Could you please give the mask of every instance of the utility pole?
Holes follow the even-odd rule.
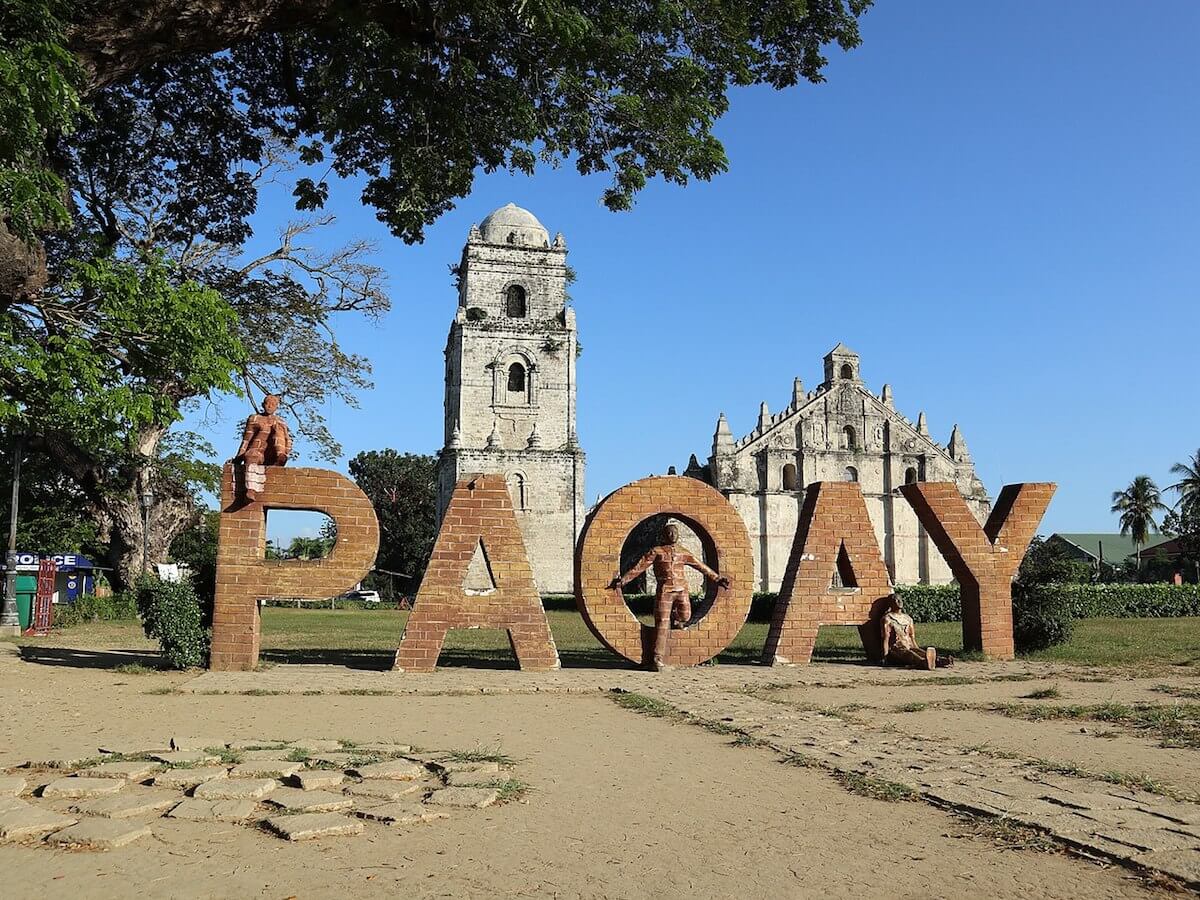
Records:
[[[13,479],[10,512],[8,543],[6,558],[5,587],[2,608],[0,608],[0,633],[19,634],[19,620],[16,599],[16,570],[17,562],[16,551],[20,474],[23,452],[24,435],[18,431],[14,439]]]

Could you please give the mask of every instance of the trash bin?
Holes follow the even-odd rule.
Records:
[[[20,629],[23,631],[31,627],[33,602],[36,594],[37,582],[37,575],[26,575],[18,574],[16,578],[16,599]]]

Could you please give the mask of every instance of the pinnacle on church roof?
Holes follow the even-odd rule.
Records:
[[[759,418],[757,427],[761,431],[769,427],[771,420],[768,405],[764,400],[760,406]]]
[[[947,448],[952,458],[957,462],[970,462],[971,458],[969,450],[957,424],[954,424]]]
[[[498,430],[498,420],[494,419],[493,428],[487,439],[486,447],[490,450],[500,449],[500,436]]]
[[[796,377],[793,384],[792,405],[793,409],[797,408],[805,402],[805,395],[802,378]]]
[[[734,444],[731,431],[725,415],[722,411],[719,415],[713,439],[713,456],[723,452],[728,452],[732,449]]]
[[[534,424],[527,442],[527,449],[540,449],[542,444],[536,421]]]
[[[916,426],[917,430],[920,435],[928,437],[930,433],[928,429],[925,412],[921,411],[918,416]]]
[[[841,355],[852,355],[857,356],[858,354],[843,343],[839,341],[838,344],[826,355],[832,355],[836,354]]]

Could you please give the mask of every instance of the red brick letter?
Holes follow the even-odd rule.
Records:
[[[233,466],[227,462],[223,470],[212,646],[210,668],[216,670],[252,670],[257,666],[260,646],[260,625],[257,598],[276,596],[319,599],[331,596],[356,585],[371,568],[378,550],[380,528],[371,502],[356,484],[336,472],[312,468],[268,467],[266,487],[256,502],[235,501]],[[314,510],[331,516],[337,527],[337,545],[327,558],[315,560],[265,560],[266,513],[270,509]]]
[[[478,627],[507,630],[520,669],[543,670],[559,668],[559,659],[535,583],[503,475],[478,475],[458,482],[447,509],[419,593],[400,642],[394,668],[412,672],[433,671],[448,629]],[[474,588],[466,584],[468,571],[478,552],[480,574],[488,583]]]
[[[982,650],[987,658],[1010,659],[1014,656],[1011,586],[1015,575],[1056,488],[1053,483],[1029,483],[1008,485],[1003,488],[985,526],[981,529],[955,485],[947,482],[918,482],[900,487],[901,492],[947,562],[960,586],[963,616],[962,623],[964,648]]]
[[[809,664],[820,624],[857,625],[869,659],[880,658],[881,640],[875,625],[877,603],[894,593],[858,483],[852,482],[815,482],[807,487],[792,548],[762,656],[763,664]],[[830,587],[835,571],[841,573],[843,588]]]

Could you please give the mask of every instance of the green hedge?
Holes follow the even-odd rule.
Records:
[[[85,594],[80,596],[72,603],[59,604],[55,607],[53,622],[56,627],[68,627],[86,622],[132,620],[138,617],[135,592],[131,591],[123,591],[112,595],[102,597],[95,594]]]
[[[145,635],[158,641],[164,657],[173,668],[184,669],[206,666],[209,657],[211,634],[205,622],[206,616],[201,603],[189,579],[185,578],[177,582],[167,582],[146,574],[138,579],[136,586],[138,608]]]
[[[1143,618],[1200,616],[1200,586],[1192,585],[1118,583],[1114,584],[1072,584],[1031,586],[1031,602],[1035,607],[1041,597],[1044,602],[1053,597],[1057,608],[1065,608],[1073,618]],[[945,585],[909,585],[897,587],[896,592],[902,598],[906,611],[919,623],[958,621],[961,617],[958,585]],[[773,593],[755,594],[753,619],[768,620],[777,595]],[[1014,594],[1020,591],[1020,585],[1015,585]]]

